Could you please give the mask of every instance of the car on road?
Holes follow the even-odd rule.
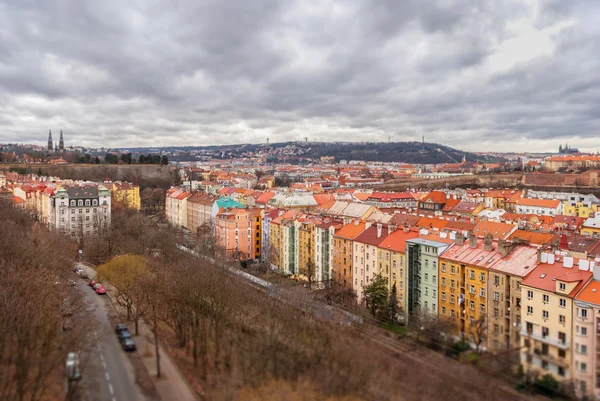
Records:
[[[81,379],[81,374],[79,366],[79,356],[74,352],[70,352],[67,356],[65,363],[66,371],[66,375],[68,380],[77,380]]]
[[[98,295],[102,295],[106,294],[106,290],[104,286],[100,285],[95,288],[96,292]]]
[[[135,351],[136,349],[136,345],[134,340],[130,338],[129,338],[122,340],[122,348],[126,351]]]
[[[128,328],[126,324],[120,323],[115,326],[115,331],[118,335],[121,331],[128,331]]]
[[[123,330],[118,333],[118,338],[121,343],[123,343],[125,340],[130,339],[132,338],[131,333],[127,330]]]
[[[95,280],[91,280],[89,283],[89,285],[93,288],[97,282]]]

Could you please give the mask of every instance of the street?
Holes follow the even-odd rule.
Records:
[[[82,389],[87,393],[85,399],[92,401],[133,401],[145,399],[135,382],[135,373],[132,365],[122,348],[108,319],[108,310],[113,307],[106,296],[97,295],[93,289],[88,285],[89,280],[78,279],[76,284],[82,295],[86,308],[87,319],[90,323],[89,329],[88,345],[86,346],[82,371]],[[84,266],[84,270],[90,278],[95,277],[95,270]]]

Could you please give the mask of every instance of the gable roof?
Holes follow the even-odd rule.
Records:
[[[518,229],[511,234],[508,239],[512,241],[516,239],[526,241],[532,244],[539,245],[549,245],[555,241],[556,235],[553,233],[542,232],[530,231],[522,230]]]
[[[345,225],[336,232],[334,236],[340,238],[353,240],[362,233],[365,229],[365,222],[360,222],[356,223],[356,221]]]
[[[556,261],[552,264],[546,263],[541,263],[522,281],[522,285],[531,287],[550,292],[556,292],[556,280],[567,282],[579,282],[575,287],[567,296],[573,298],[592,276],[592,272],[578,269],[576,260],[573,260],[574,267],[570,268],[563,267],[563,261]]]
[[[380,248],[402,253],[406,253],[406,241],[414,238],[418,237],[418,232],[412,231],[405,232],[401,229],[397,229],[388,235],[379,245]]]
[[[506,239],[511,233],[517,229],[517,226],[512,224],[495,222],[489,221],[480,221],[473,230],[474,234],[479,237],[483,237],[488,234],[492,235],[493,239]]]
[[[440,204],[444,204],[447,202],[447,198],[445,193],[441,191],[431,191],[431,192],[422,198],[421,198],[420,202],[430,202]]]

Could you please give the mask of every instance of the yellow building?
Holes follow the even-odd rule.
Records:
[[[123,207],[137,210],[138,212],[141,208],[141,202],[139,186],[135,185],[125,182],[114,182],[112,188],[111,193],[113,205],[120,203]]]
[[[571,257],[563,257],[559,255],[541,253],[540,258],[540,263],[522,282],[521,287],[522,311],[521,354],[520,358],[526,374],[537,374],[542,375],[550,373],[559,381],[570,380],[573,376],[572,368],[573,354],[573,328],[573,299],[593,275],[589,270],[589,262],[581,259],[578,263]]]
[[[455,244],[445,251],[440,257],[439,263],[438,310],[439,315],[450,320],[454,325],[454,334],[472,343],[483,347],[487,347],[487,329],[489,324],[487,316],[487,306],[488,300],[487,287],[489,271],[488,266],[496,256],[493,247],[493,241],[491,235],[482,240],[471,234],[466,243],[462,235],[456,234]]]
[[[595,213],[598,212],[598,205],[594,204],[589,206],[581,202],[576,202],[575,205],[570,205],[568,201],[564,201],[563,214],[566,216],[572,216],[585,218],[594,217]]]
[[[307,219],[298,223],[298,270],[301,275],[305,276],[307,280],[312,281],[315,279],[316,255],[316,239],[315,220],[311,219]]]
[[[600,216],[595,215],[591,217],[586,219],[582,226],[581,230],[581,234],[591,237],[595,238],[600,237]]]

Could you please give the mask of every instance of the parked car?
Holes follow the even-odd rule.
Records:
[[[95,287],[93,286],[97,283],[96,282],[95,280],[91,280],[89,283],[90,286],[93,287]]]
[[[130,339],[132,338],[131,333],[127,330],[123,330],[119,332],[118,335],[119,340],[121,343],[128,339]]]
[[[134,340],[130,338],[127,338],[122,341],[122,346],[125,351],[135,351],[136,349],[136,345]]]
[[[79,359],[78,355],[74,352],[70,352],[67,356],[65,364],[66,370],[66,375],[68,380],[78,380],[81,378],[81,374],[79,366]]]
[[[96,287],[96,292],[98,295],[102,295],[106,294],[106,290],[104,286],[100,285]]]
[[[128,331],[128,328],[126,324],[120,323],[115,326],[115,331],[118,335],[121,331]]]
[[[97,288],[102,286],[102,284],[98,283],[96,283],[92,286],[95,291]]]

